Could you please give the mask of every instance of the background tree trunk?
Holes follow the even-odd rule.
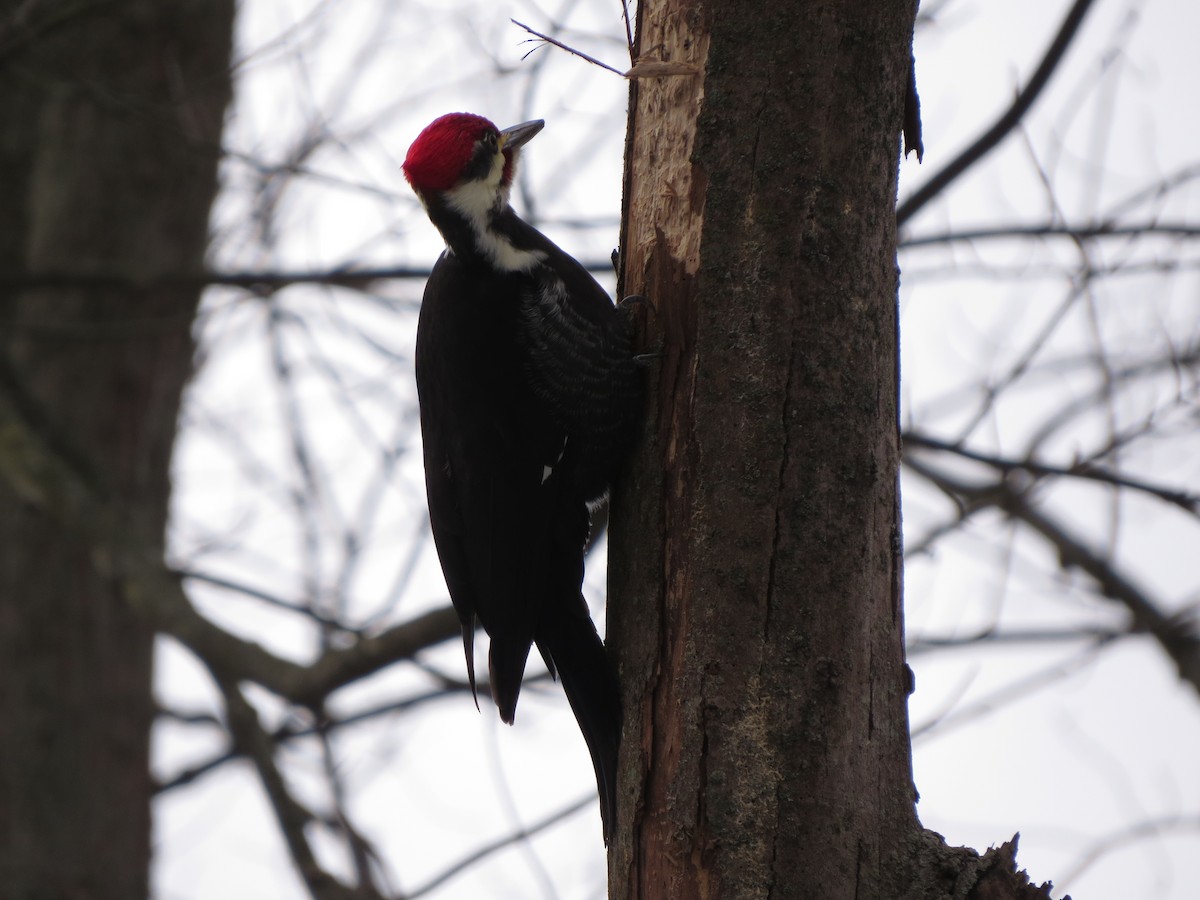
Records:
[[[896,199],[898,146],[916,3],[689,4],[672,0],[640,6],[639,57],[693,67],[695,72],[638,80],[632,105],[624,250],[625,292],[645,294],[655,304],[646,343],[662,342],[663,355],[652,370],[650,433],[614,507],[610,629],[619,657],[626,715],[618,840],[611,856],[610,881],[614,898],[896,898],[912,886],[898,864],[917,832],[906,711],[898,492]]]
[[[6,15],[0,52],[0,103],[7,118],[0,145],[0,255],[6,278],[30,277],[28,289],[5,289],[0,302],[0,400],[103,492],[121,512],[118,526],[151,536],[147,556],[161,556],[169,490],[169,465],[180,395],[191,365],[190,327],[199,292],[196,287],[120,291],[39,284],[38,273],[92,273],[148,280],[156,272],[197,271],[203,263],[225,106],[228,102],[233,2],[129,0],[105,4],[23,4],[23,11]],[[152,628],[132,613],[113,585],[95,575],[89,547],[71,528],[30,503],[9,483],[0,483],[0,875],[5,898],[132,898],[146,895],[150,844],[148,735],[153,715],[151,687]],[[17,452],[2,440],[0,452]]]

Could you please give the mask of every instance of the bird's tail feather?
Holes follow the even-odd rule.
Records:
[[[503,722],[512,726],[515,719],[515,711],[521,688],[523,676],[530,647],[528,640],[516,641],[493,638],[490,643],[489,652],[489,679],[491,692]]]
[[[576,603],[553,605],[557,614],[543,620],[536,636],[539,651],[552,662],[552,672],[556,669],[588,747],[594,766],[600,800],[604,837],[607,845],[615,825],[617,761],[621,723],[620,701],[617,683],[603,644],[588,613],[581,595]]]

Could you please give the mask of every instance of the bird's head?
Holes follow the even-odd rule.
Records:
[[[402,166],[405,176],[422,201],[427,204],[440,194],[453,206],[469,205],[474,208],[486,203],[487,207],[504,206],[514,177],[519,149],[543,128],[544,120],[535,120],[501,130],[485,117],[466,113],[451,113],[438,118],[425,128],[413,143]]]

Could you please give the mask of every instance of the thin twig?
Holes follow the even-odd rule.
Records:
[[[1094,662],[1102,650],[1110,646],[1111,641],[1101,638],[1094,641],[1074,656],[1034,671],[989,693],[968,705],[941,713],[924,723],[914,725],[910,730],[913,742],[923,739],[936,732],[942,732],[948,728],[961,726],[1012,704],[1014,700],[1024,697],[1062,680]]]
[[[200,582],[258,600],[274,607],[305,616],[323,627],[357,636],[361,635],[361,629],[355,629],[335,619],[324,615],[314,608],[311,603],[304,605],[294,603],[276,596],[262,589],[222,577],[187,568],[172,568],[172,572],[182,578]]]
[[[905,238],[898,245],[903,249],[942,245],[951,243],[992,240],[1061,237],[1076,241],[1094,240],[1104,238],[1139,238],[1149,236],[1192,238],[1200,237],[1200,225],[1181,223],[1146,222],[1140,224],[1121,226],[1106,224],[1075,226],[1046,224],[1042,225],[1015,224],[957,231],[949,231]]]
[[[490,855],[533,836],[592,804],[595,797],[590,793],[580,799],[526,828],[488,844],[460,860],[438,875],[416,889],[405,894],[406,900],[417,900],[463,872],[469,867]]]
[[[97,269],[88,271],[53,270],[0,274],[0,302],[16,298],[19,291],[33,289],[80,289],[122,291],[150,291],[176,287],[215,286],[238,287],[267,294],[295,284],[317,284],[369,291],[377,281],[402,280],[426,280],[431,274],[430,267],[390,267],[369,269],[334,268],[323,270],[240,272],[181,271],[142,275],[114,269],[108,270]],[[585,261],[584,266],[590,273],[612,274],[611,260]]]
[[[446,679],[439,679],[436,687],[422,694],[396,701],[392,701],[338,718],[328,719],[325,726],[330,733],[345,728],[371,721],[390,714],[404,713],[425,705],[442,701],[453,695],[466,693],[471,689],[465,681],[459,682]],[[230,761],[241,758],[242,754],[235,748],[230,747],[201,762],[180,771],[167,780],[156,782],[152,791],[157,795],[185,786],[214,771]],[[314,736],[318,730],[315,725],[300,726],[289,722],[270,732],[271,741],[277,746],[285,745],[293,741]],[[203,716],[197,713],[194,724],[208,724]],[[179,716],[172,714],[171,718],[180,721]],[[486,691],[486,684],[479,688]],[[167,715],[166,710],[159,715]]]
[[[1094,843],[1087,849],[1066,874],[1055,878],[1056,884],[1060,890],[1076,880],[1088,869],[1107,853],[1119,848],[1147,838],[1160,838],[1166,833],[1193,830],[1200,831],[1200,815],[1169,814],[1158,818],[1142,821],[1102,838]]]
[[[313,817],[290,793],[274,758],[274,743],[262,727],[256,711],[244,697],[236,683],[222,676],[214,669],[210,669],[225,699],[228,726],[236,748],[252,761],[275,815],[296,868],[314,900],[365,900],[383,897],[365,884],[357,890],[345,887],[319,865],[304,830]]]
[[[1192,494],[1125,476],[1098,466],[1089,461],[1080,461],[1068,466],[1058,466],[1037,462],[1030,459],[1020,460],[1005,458],[968,449],[962,445],[907,431],[902,438],[906,447],[917,447],[949,453],[988,465],[1004,473],[1023,471],[1037,477],[1068,477],[1094,481],[1117,487],[1127,488],[1145,493],[1172,504],[1194,515],[1200,514],[1200,494]]]
[[[1094,552],[1082,537],[1072,532],[1066,525],[1035,506],[1027,491],[1019,489],[1006,480],[993,483],[976,484],[954,476],[922,460],[908,458],[906,466],[948,494],[957,496],[966,508],[992,507],[1022,523],[1045,540],[1056,553],[1062,571],[1078,570],[1091,578],[1099,595],[1123,605],[1132,618],[1131,628],[1151,634],[1175,664],[1180,678],[1200,693],[1200,634],[1186,617],[1166,613],[1154,599],[1119,568],[1115,562]]]
[[[511,22],[537,38],[579,57],[593,64],[616,74],[624,78],[626,73],[564,43],[548,35],[540,33],[529,26],[514,19],[510,19]]]
[[[920,635],[911,637],[906,643],[906,652],[909,657],[931,652],[989,645],[1073,643],[1083,641],[1111,641],[1130,636],[1127,630],[1087,626],[1055,629],[1016,629],[1004,631],[989,630],[984,632],[961,636],[944,636]]]
[[[379,857],[373,846],[355,828],[348,817],[345,785],[335,758],[331,724],[323,710],[318,710],[315,728],[321,748],[322,764],[332,797],[332,818],[337,828],[344,833],[354,866],[357,882],[360,887],[378,891],[372,875],[372,862],[379,863]]]
[[[1064,56],[1093,0],[1076,0],[1039,65],[1027,84],[1017,95],[1010,106],[987,131],[905,200],[897,209],[897,224],[902,225],[932,199],[1000,143],[1003,138],[1017,126],[1048,82]]]
[[[635,51],[632,27],[629,14],[629,7],[628,0],[622,0],[622,14],[626,32],[627,42],[631,65],[636,61]]]

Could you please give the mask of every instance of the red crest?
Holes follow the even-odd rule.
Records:
[[[482,116],[466,113],[451,113],[439,117],[424,129],[410,147],[405,161],[402,166],[405,176],[414,189],[424,192],[444,191],[454,186],[470,160],[478,140],[486,131],[499,131],[492,122]]]

